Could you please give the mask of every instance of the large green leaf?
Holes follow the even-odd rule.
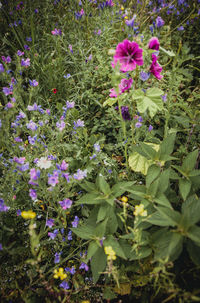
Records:
[[[190,240],[188,240],[186,244],[186,247],[192,261],[198,266],[200,266],[200,247],[195,245],[195,243]]]
[[[156,165],[151,165],[148,169],[146,179],[146,183],[147,189],[153,181],[157,178],[160,173],[160,167]]]
[[[81,225],[83,226],[79,226],[76,228],[71,228],[72,231],[79,237],[86,240],[91,239],[93,238],[94,234],[94,230],[93,226],[85,225]]]
[[[182,205],[182,211],[183,215],[184,227],[188,228],[188,227],[197,223],[200,221],[200,199],[197,199],[196,196],[192,196],[186,200]]]
[[[151,256],[152,250],[152,249],[148,247],[144,246],[142,246],[137,249],[138,250],[131,251],[130,257],[130,261],[134,260],[138,260],[148,257],[150,254]]]
[[[150,88],[145,92],[144,93],[142,89],[138,89],[134,91],[133,92],[132,96],[133,100],[136,100],[137,104],[137,108],[140,113],[144,113],[148,108],[151,118],[153,118],[157,111],[159,111],[163,109],[163,102],[161,96],[162,94],[163,96],[163,91],[158,88]]]
[[[148,169],[150,165],[151,163],[152,165],[152,160],[147,160],[147,159],[136,152],[134,152],[134,153],[130,155],[128,160],[130,168],[134,171],[136,172],[140,172],[145,175],[147,174]]]
[[[190,191],[192,183],[191,185],[191,181],[183,178],[182,178],[180,179],[179,180],[179,188],[181,195],[184,201],[185,200],[186,200],[187,197]]]
[[[109,195],[111,192],[109,184],[107,183],[103,175],[99,174],[97,178],[97,181],[96,182],[101,192],[102,192],[106,195]]]
[[[194,241],[199,247],[200,245],[200,227],[195,225],[191,227],[190,227],[188,231],[187,232],[187,237]]]
[[[181,218],[181,214],[179,212],[169,208],[158,206],[160,207],[155,207],[159,212],[163,218],[167,219],[170,223],[171,226],[177,226],[180,222]]]
[[[101,194],[96,193],[92,193],[90,194],[86,194],[83,196],[77,201],[76,202],[77,205],[84,204],[99,204],[103,202],[104,200],[103,201],[102,196],[99,195]]]
[[[93,256],[97,251],[99,249],[100,245],[96,244],[98,243],[94,241],[91,241],[88,247],[87,254],[87,259],[86,259],[87,261],[91,259],[92,256],[93,258]]]
[[[145,220],[146,221],[154,225],[161,226],[170,226],[171,224],[171,219],[170,221],[165,217],[164,217],[157,211],[147,217]]]
[[[184,159],[182,167],[182,170],[188,174],[190,171],[194,170],[196,163],[198,155],[198,150],[196,150],[188,154],[186,158]]]
[[[93,278],[93,282],[96,283],[98,281],[100,274],[104,271],[106,266],[107,260],[106,256],[104,252],[104,249],[99,247],[95,254],[93,256],[91,260],[91,267]]]

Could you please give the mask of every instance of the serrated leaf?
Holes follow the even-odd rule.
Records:
[[[175,137],[176,139],[176,133],[173,133],[168,136],[168,137],[164,139],[160,145],[160,158],[158,159],[163,160],[165,159],[163,158],[161,158],[167,155],[169,156],[173,151],[174,147]]]
[[[75,228],[71,228],[72,231],[79,237],[86,240],[91,239],[94,237],[94,230],[93,226],[83,225],[81,226],[79,226]]]
[[[177,226],[179,223],[181,219],[181,214],[178,212],[172,209],[164,207],[158,206],[160,207],[155,207],[164,218],[168,219],[168,222],[169,220],[171,226]]]
[[[182,197],[184,201],[185,201],[190,191],[192,183],[191,185],[191,181],[190,181],[186,179],[181,178],[180,180],[179,178],[179,189]]]
[[[96,237],[101,238],[103,238],[104,234],[105,236],[106,227],[108,220],[108,218],[106,219],[102,222],[98,224],[96,228],[94,229],[93,233],[94,233]]]
[[[156,165],[151,165],[148,169],[146,179],[146,183],[147,189],[153,181],[157,178],[160,173],[160,167]]]
[[[117,98],[111,98],[107,99],[103,104],[103,107],[107,106],[105,105],[111,106],[117,102]]]
[[[109,195],[111,192],[109,184],[107,183],[104,177],[105,176],[99,175],[98,175],[97,179],[97,183],[100,190],[102,192],[106,195]]]
[[[90,242],[90,243],[88,247],[87,254],[87,262],[92,256],[93,258],[93,256],[97,251],[99,249],[99,245],[94,241]]]
[[[187,173],[187,174],[193,170],[194,170],[196,163],[198,155],[198,150],[196,150],[188,154],[186,158],[184,159],[182,167],[182,170]]]
[[[97,219],[97,223],[98,223],[103,220],[104,220],[108,213],[109,207],[109,205],[105,204],[101,206],[100,207],[98,213]]]
[[[114,196],[117,197],[121,196],[124,192],[129,190],[129,188],[130,188],[137,182],[135,181],[128,181],[130,182],[123,181],[125,182],[120,182],[114,185],[111,190]]]
[[[144,142],[140,142],[140,145],[142,149],[146,155],[148,157],[153,160],[156,154],[156,153],[155,149],[151,147],[151,145],[143,143]]]
[[[160,46],[160,48],[158,48],[170,57],[175,57],[175,55],[173,51],[169,51]]]
[[[135,152],[131,155],[130,155],[128,160],[130,168],[134,171],[136,172],[140,172],[145,175],[146,175],[149,167],[152,162],[151,160],[147,160],[147,159],[136,152]]]
[[[154,199],[154,201],[160,205],[164,206],[168,208],[171,208],[172,210],[172,207],[169,201],[166,196],[162,193],[157,193],[157,195]]]
[[[171,225],[171,221],[170,221],[165,217],[164,217],[157,211],[147,217],[145,220],[146,221],[154,225],[161,226],[169,226]]]
[[[199,222],[200,220],[200,199],[196,199],[195,197],[196,196],[188,198],[182,205],[182,209],[183,217],[184,222],[185,222],[184,227],[186,227],[185,225],[187,225],[187,228],[190,226],[195,224]]]

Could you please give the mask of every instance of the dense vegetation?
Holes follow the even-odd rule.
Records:
[[[0,61],[1,96],[0,111],[0,255],[1,267],[0,296],[1,302],[92,302],[180,302],[200,302],[200,151],[200,113],[199,108],[200,86],[199,76],[200,0],[151,0],[106,0],[43,0],[5,1],[0,1],[0,20],[1,34]]]

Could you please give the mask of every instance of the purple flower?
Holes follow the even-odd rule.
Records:
[[[36,190],[32,189],[29,190],[29,195],[34,202],[37,198],[37,194]]]
[[[29,175],[30,173],[30,179],[33,180],[37,180],[40,176],[40,170],[35,170],[37,169],[33,168],[31,169]]]
[[[69,45],[70,52],[73,54],[73,52],[72,45]]]
[[[24,49],[26,50],[30,50],[30,47],[28,45],[24,45]]]
[[[79,268],[80,269],[84,269],[86,271],[90,270],[89,269],[88,265],[86,263],[82,262]]]
[[[26,37],[26,41],[31,42],[32,40],[32,38],[30,37]]]
[[[71,102],[67,101],[66,102],[67,109],[74,108],[75,104],[75,102]]]
[[[2,243],[0,243],[0,251],[4,250],[3,249]]]
[[[30,122],[26,124],[27,129],[31,129],[33,131],[37,130],[38,127],[37,127],[36,123],[31,120],[30,121]]]
[[[100,152],[101,151],[100,146],[98,143],[95,143],[94,146],[94,148],[96,152]]]
[[[55,185],[59,183],[58,177],[56,176],[50,176],[48,179],[48,184],[54,187],[55,187]]]
[[[18,57],[19,56],[23,56],[24,54],[25,53],[19,50],[17,52]]]
[[[78,216],[75,216],[74,221],[72,221],[72,227],[76,228],[78,226],[79,220]]]
[[[13,94],[12,89],[7,87],[3,87],[3,93],[7,96],[11,94]]]
[[[17,213],[17,216],[20,216],[21,214],[21,210],[19,208],[16,213]]]
[[[61,170],[64,171],[68,169],[68,163],[67,163],[63,160],[60,167]]]
[[[4,57],[6,56],[2,56],[2,60],[7,64],[7,63],[11,63],[11,57],[10,56]]]
[[[69,184],[71,176],[67,173],[62,173],[62,177],[64,177],[67,181]]]
[[[148,47],[150,49],[157,50],[158,52],[160,45],[159,41],[157,37],[153,37],[149,40]]]
[[[24,59],[21,60],[21,66],[25,66],[26,67],[30,66],[30,60],[28,57],[26,60]]]
[[[87,177],[87,170],[81,171],[83,170],[78,169],[76,174],[73,175],[74,179],[79,180],[81,180],[85,177]]]
[[[4,68],[3,64],[0,63],[0,73],[4,72]]]
[[[185,29],[183,28],[185,27],[181,26],[176,29],[179,31],[183,31]]]
[[[162,27],[165,23],[163,19],[159,16],[158,16],[156,20],[156,26],[157,28]]]
[[[60,35],[61,37],[62,31],[59,29],[56,28],[52,31],[50,32],[54,35]]]
[[[38,109],[38,107],[36,103],[34,103],[33,106],[28,105],[27,109],[30,111],[37,111]]]
[[[71,77],[71,74],[68,73],[67,75],[63,75],[65,76],[63,77],[67,79]]]
[[[79,127],[84,127],[84,121],[83,121],[79,119],[78,119],[76,123],[74,120],[74,127],[73,128],[75,129]]]
[[[65,122],[61,120],[61,122],[57,122],[56,125],[56,127],[60,130],[58,131],[62,131],[65,127]]]
[[[69,231],[68,236],[68,240],[71,241],[72,239],[72,231]]]
[[[167,94],[163,94],[165,95],[161,96],[164,103],[167,101]]]
[[[131,120],[130,114],[129,111],[129,107],[127,106],[122,106],[121,109],[122,116],[123,120]]]
[[[136,18],[136,15],[134,15],[132,19],[128,20],[125,21],[126,25],[129,26],[133,28],[134,27],[134,23]]]
[[[142,125],[143,124],[139,122],[138,121],[135,125],[136,128],[140,128]]]
[[[152,55],[152,63],[150,67],[150,72],[159,80],[160,80],[164,77],[160,74],[162,72],[162,68],[157,62],[158,58],[153,54]]]
[[[150,124],[148,130],[149,132],[153,130],[153,126],[151,125]]]
[[[17,166],[18,169],[23,172],[29,169],[29,162],[26,163],[20,167],[21,166]]]
[[[36,141],[37,135],[33,137],[29,136],[28,137],[29,144],[34,145]]]
[[[46,221],[46,226],[50,227],[49,228],[53,227],[54,223],[54,219],[51,219],[51,218]]]
[[[67,283],[69,282],[63,281],[62,284],[61,282],[59,286],[62,288],[66,290],[70,288],[69,284]]]
[[[59,203],[61,206],[63,210],[69,209],[71,206],[72,205],[72,201],[69,199],[64,199],[63,201],[59,201]]]
[[[9,207],[4,204],[4,201],[1,197],[0,200],[0,212],[5,212],[11,208]]]
[[[15,157],[13,158],[14,162],[15,162],[19,164],[24,164],[24,163],[26,159],[25,157],[21,157],[19,158]]]
[[[34,87],[38,86],[38,82],[35,80],[31,81],[30,79],[29,81],[30,85]]]
[[[53,240],[55,239],[58,233],[58,230],[56,229],[52,232],[48,232],[48,236]]]
[[[141,71],[140,74],[140,79],[143,81],[145,81],[149,79],[150,75],[150,73],[147,73],[143,71]]]
[[[120,69],[123,72],[131,71],[135,69],[136,67],[136,65],[143,65],[143,61],[142,54],[143,51],[136,42],[132,42],[128,40],[124,40],[123,42],[118,44],[116,50],[116,52],[113,58],[114,58],[114,61],[112,62],[112,66],[115,67],[117,63],[117,61],[119,61],[121,66]]]
[[[58,253],[56,252],[54,256],[55,257],[54,260],[55,265],[56,264],[60,262],[60,256],[62,253],[63,252]]]

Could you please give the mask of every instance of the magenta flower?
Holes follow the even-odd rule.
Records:
[[[124,40],[123,42],[118,44],[116,50],[116,52],[114,56],[114,61],[112,62],[112,66],[115,67],[117,63],[117,61],[119,61],[121,66],[120,67],[120,71],[125,72],[134,70],[136,67],[136,65],[143,65],[143,60],[142,55],[143,51],[136,42],[132,42],[128,40]]]
[[[50,32],[54,35],[61,35],[62,33],[63,32],[59,29],[56,28],[52,31]]]
[[[126,91],[127,90],[129,90],[133,82],[133,79],[131,78],[129,79],[121,79],[121,81],[119,85],[119,95],[120,95]],[[117,97],[117,93],[113,87],[111,90],[110,88],[110,92],[109,96],[112,97],[110,98]]]
[[[160,80],[164,77],[160,74],[162,70],[162,68],[157,62],[158,58],[153,54],[152,55],[152,63],[150,67],[150,72],[159,80]]]
[[[150,49],[152,49],[158,51],[160,46],[160,45],[159,41],[157,37],[153,37],[149,40],[148,47]]]

